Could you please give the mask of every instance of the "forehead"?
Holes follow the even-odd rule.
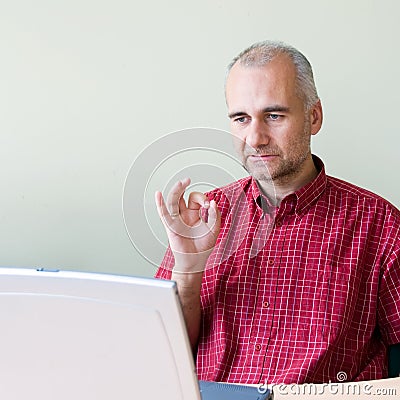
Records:
[[[284,55],[277,56],[264,66],[244,66],[238,63],[233,66],[228,75],[226,83],[226,97],[228,108],[246,105],[255,105],[260,102],[262,107],[269,105],[264,103],[272,103],[286,105],[291,102],[299,100],[296,89],[296,70],[294,65],[288,56]]]

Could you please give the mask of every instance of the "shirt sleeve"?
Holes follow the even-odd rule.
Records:
[[[393,228],[390,236],[393,240],[390,252],[383,266],[384,268],[380,284],[378,306],[378,322],[383,338],[388,345],[392,345],[400,342],[400,218],[394,218],[391,225]]]
[[[171,250],[169,246],[168,247],[165,254],[163,259],[159,267],[156,272],[154,277],[157,278],[161,279],[170,280],[172,275],[172,270],[174,266],[174,257]]]

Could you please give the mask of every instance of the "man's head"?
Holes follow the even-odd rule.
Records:
[[[283,42],[269,41],[256,43],[244,50],[237,56],[232,61],[228,66],[228,73],[236,63],[246,67],[261,67],[266,65],[273,59],[279,55],[286,55],[292,62],[296,70],[296,89],[297,93],[303,100],[308,109],[317,103],[319,99],[315,83],[311,64],[303,54],[293,47]]]
[[[243,163],[256,179],[260,181],[274,181],[274,183],[293,184],[294,187],[314,171],[310,147],[310,136],[318,132],[322,123],[322,110],[315,86],[311,66],[305,57],[295,49],[279,42],[263,42],[254,45],[240,53],[230,64],[226,84],[226,97],[232,132],[236,138],[237,151],[241,154]]]

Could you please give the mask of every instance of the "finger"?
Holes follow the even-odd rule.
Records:
[[[214,200],[211,200],[210,205],[208,211],[208,220],[207,225],[211,232],[216,236],[219,234],[221,222],[221,216],[217,204]]]
[[[188,198],[188,208],[191,209],[195,209],[193,210],[199,209],[202,207],[208,209],[210,204],[209,200],[207,196],[200,192],[191,192]]]
[[[179,212],[181,212],[187,209],[185,201],[184,196],[182,195],[179,200],[178,204],[179,210]]]
[[[155,194],[155,200],[157,208],[157,211],[160,218],[165,227],[168,227],[171,222],[171,217],[165,203],[161,192],[157,191]]]
[[[183,195],[187,187],[190,183],[190,178],[184,179],[184,180],[176,182],[173,186],[168,194],[167,199],[167,207],[171,215],[175,215],[179,214],[180,207],[186,208],[186,206],[183,199]]]

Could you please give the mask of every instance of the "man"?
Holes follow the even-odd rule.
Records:
[[[156,276],[160,278],[176,280],[191,343],[197,358],[197,370],[199,379],[247,383],[292,383],[366,380],[387,377],[387,346],[400,342],[400,214],[398,209],[377,195],[335,178],[327,176],[322,161],[310,153],[310,137],[320,130],[323,116],[322,107],[315,88],[311,66],[305,57],[295,49],[282,43],[263,42],[246,49],[230,65],[226,83],[226,101],[236,147],[251,176],[207,194],[191,193],[187,205],[182,196],[190,181],[177,182],[165,202],[160,192],[156,194],[156,202],[169,238],[170,247]],[[226,256],[221,256],[226,248],[230,248]],[[241,239],[231,246],[239,234]],[[248,217],[239,219],[244,212]]]

